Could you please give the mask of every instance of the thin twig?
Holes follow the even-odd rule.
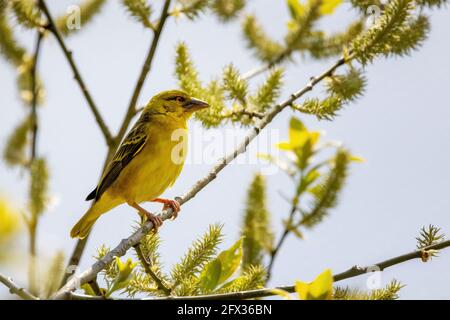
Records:
[[[124,136],[128,129],[129,125],[133,118],[136,114],[136,104],[147,76],[151,68],[152,64],[159,42],[160,37],[168,15],[168,11],[170,6],[171,0],[166,0],[163,8],[161,14],[156,30],[154,32],[153,39],[150,46],[149,50],[142,68],[134,90],[127,110],[124,119],[117,135],[114,140],[116,145],[118,145]]]
[[[249,80],[255,77],[260,74],[264,73],[265,71],[269,70],[276,65],[282,61],[280,61],[276,63],[268,63],[260,66],[248,71],[243,74],[242,73],[241,79],[245,80]]]
[[[249,117],[250,118],[256,118],[260,119],[264,118],[265,114],[263,113],[252,111],[250,111],[243,109],[239,110],[235,110],[228,113],[222,116],[222,118],[231,118],[235,116],[245,115]]]
[[[37,112],[38,97],[40,89],[37,83],[37,67],[43,35],[39,29],[37,36],[37,38],[34,53],[33,62],[31,70],[32,99],[31,104],[31,117],[32,127],[31,160],[36,159],[37,145],[38,119]]]
[[[191,189],[181,197],[175,198],[181,205],[192,199],[199,192],[217,177],[217,174],[239,155],[245,152],[250,143],[278,114],[291,105],[298,99],[311,90],[321,81],[334,73],[336,69],[345,64],[349,60],[341,58],[327,70],[317,77],[313,77],[305,87],[294,93],[287,99],[283,102],[277,105],[266,114],[264,118],[259,120],[247,135],[237,148],[233,151],[219,160],[217,164],[212,169],[205,177],[197,181]],[[77,276],[72,277],[54,296],[55,299],[65,299],[69,297],[71,291],[76,289],[77,285],[81,285],[91,280],[117,257],[123,256],[132,247],[139,243],[144,236],[153,228],[153,224],[149,221],[127,238],[122,240],[116,248],[112,250],[88,269]],[[159,213],[160,219],[165,220],[172,218],[173,209],[168,209]]]
[[[267,282],[271,277],[273,268],[275,260],[284,242],[291,231],[290,231],[289,227],[292,222],[293,217],[296,211],[296,209],[295,204],[291,209],[289,217],[284,230],[275,247],[272,251],[270,256],[270,260],[267,269]]]
[[[151,276],[151,277],[155,282],[157,285],[159,290],[163,291],[166,295],[170,295],[171,293],[171,289],[166,286],[165,285],[155,272],[153,272],[149,263],[143,254],[139,244],[138,244],[134,246],[134,248],[141,263],[144,267],[146,273]]]
[[[77,66],[76,65],[72,56],[72,52],[68,49],[61,35],[56,26],[48,8],[44,0],[39,0],[39,5],[41,9],[44,13],[47,19],[48,23],[46,27],[55,37],[61,48],[73,72],[75,79],[79,85],[86,100],[91,110],[94,115],[95,119],[99,126],[108,146],[113,145],[114,141],[112,136],[91,95],[85,83],[82,78]]]
[[[33,58],[33,63],[30,71],[31,75],[31,86],[32,96],[30,117],[32,125],[31,132],[30,166],[31,166],[37,157],[37,149],[38,127],[39,123],[37,109],[39,90],[37,80],[37,67],[40,54],[43,35],[40,29],[38,30],[36,43]],[[29,241],[29,274],[28,272],[29,280],[29,287],[32,292],[36,294],[38,290],[37,279],[37,234],[38,216],[32,213],[30,219],[28,219]]]
[[[8,289],[9,287],[9,291],[11,294],[15,294],[21,298],[25,300],[39,300],[39,298],[38,298],[29,292],[24,288],[20,287],[14,283],[14,282],[11,278],[7,277],[0,273],[0,282],[4,284]]]
[[[292,231],[291,227],[293,223],[294,218],[298,208],[297,205],[301,196],[301,191],[303,189],[301,185],[298,187],[295,195],[291,202],[291,207],[287,222],[284,229],[282,234],[275,247],[271,253],[270,259],[267,270],[267,282],[271,277],[273,268],[276,257],[285,241],[287,237]],[[300,175],[300,184],[304,183],[303,182],[304,176],[303,170]]]
[[[97,279],[93,279],[88,283],[91,288],[96,295],[103,298],[104,299],[103,293],[102,292],[98,284]]]

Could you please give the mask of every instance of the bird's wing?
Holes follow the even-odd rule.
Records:
[[[145,122],[138,121],[136,124],[126,137],[120,146],[113,158],[108,165],[102,178],[99,183],[97,188],[88,196],[86,200],[94,199],[98,200],[101,196],[111,185],[117,178],[121,172],[143,148],[148,138]]]

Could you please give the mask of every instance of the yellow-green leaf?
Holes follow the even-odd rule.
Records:
[[[309,137],[312,143],[312,145],[314,145],[319,141],[321,133],[317,131],[313,131],[309,133]]]
[[[133,262],[129,257],[125,263],[123,263],[119,257],[116,257],[116,263],[119,271],[119,275],[117,279],[120,281],[124,281],[130,277],[131,273],[136,265],[137,265],[137,262],[133,263]]]
[[[205,268],[202,272],[199,277],[199,285],[207,292],[214,290],[217,286],[221,284],[231,277],[238,268],[241,262],[243,253],[242,248],[242,243],[243,239],[241,237],[234,245],[228,249],[223,251],[212,261],[207,264]]]
[[[290,121],[289,130],[289,140],[291,144],[293,144],[300,140],[302,138],[303,132],[307,131],[306,127],[304,125],[298,118],[294,117],[292,117]]]
[[[341,4],[342,4],[342,0],[326,0],[328,1],[324,1],[320,8],[320,12],[322,15],[326,15],[333,14],[336,8]]]
[[[287,0],[287,3],[292,19],[296,20],[302,16],[304,14],[305,10],[305,6],[302,4],[301,4],[299,0]]]
[[[358,156],[351,155],[353,156],[350,157],[350,161],[360,163],[365,163],[366,161],[367,160],[362,157]]]
[[[294,147],[288,142],[284,141],[282,142],[280,142],[276,144],[277,148],[284,151],[289,151],[293,150]]]
[[[19,228],[20,224],[19,225],[20,219],[20,213],[17,209],[13,208],[8,200],[0,196],[0,246],[4,242],[11,239],[17,232]]]
[[[81,286],[81,287],[86,295],[93,296],[95,296],[96,295],[94,291],[89,283],[86,283]]]
[[[302,183],[302,187],[303,187],[302,191],[307,188],[318,179],[321,175],[321,173],[316,169],[312,169],[314,170],[310,170],[305,176]]]
[[[330,269],[327,269],[319,275],[312,283],[308,283],[297,281],[295,287],[297,293],[300,299],[305,300],[328,300],[332,298],[333,284],[333,277],[332,273]]]
[[[215,289],[219,283],[220,278],[222,269],[222,265],[220,260],[216,259],[212,261],[211,261],[200,275],[199,280],[200,286],[207,292],[211,291]]]
[[[137,262],[133,262],[129,257],[125,263],[123,263],[119,257],[116,257],[115,260],[118,269],[118,273],[108,290],[105,294],[106,297],[110,296],[113,292],[124,288],[127,286],[132,277],[132,273],[134,268],[137,264]]]

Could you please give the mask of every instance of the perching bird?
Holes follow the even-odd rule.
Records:
[[[173,208],[175,218],[180,209],[179,203],[174,200],[156,198],[174,183],[181,171],[185,160],[187,143],[187,121],[195,111],[208,107],[207,103],[193,98],[181,91],[171,90],[162,92],[153,97],[143,111],[139,119],[125,138],[114,156],[107,166],[97,187],[87,196],[86,200],[95,200],[92,206],[71,230],[71,237],[85,238],[93,225],[100,216],[117,206],[126,203],[137,210],[140,215],[152,221],[156,229],[162,224],[162,220],[157,216],[145,210],[138,204],[147,201],[164,203],[164,208]]]

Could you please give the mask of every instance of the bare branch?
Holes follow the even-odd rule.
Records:
[[[134,248],[139,259],[144,267],[146,273],[151,276],[151,277],[155,282],[160,290],[162,290],[166,295],[170,295],[171,293],[171,289],[166,286],[165,285],[155,272],[153,272],[149,263],[143,254],[139,244],[134,246]]]
[[[30,167],[37,156],[37,147],[38,127],[39,123],[37,109],[39,90],[37,82],[37,67],[40,54],[43,35],[40,29],[37,33],[37,38],[35,46],[32,66],[30,71],[31,73],[31,86],[32,94],[30,118],[32,123],[31,135]],[[37,272],[36,268],[37,260],[37,246],[36,242],[37,234],[38,216],[33,213],[28,221],[29,239],[29,287],[32,292],[37,293]]]
[[[0,282],[4,284],[9,290],[11,294],[15,294],[25,300],[38,300],[40,299],[30,293],[24,288],[17,286],[11,278],[7,277],[0,273]]]
[[[73,72],[75,79],[79,85],[85,98],[86,99],[91,110],[94,115],[95,119],[99,126],[108,146],[111,146],[114,142],[113,138],[91,95],[85,83],[82,78],[78,68],[75,63],[72,56],[72,52],[68,49],[61,35],[56,26],[48,8],[44,0],[39,0],[39,5],[41,9],[44,13],[48,20],[48,24],[46,27],[55,37],[61,48]]]

